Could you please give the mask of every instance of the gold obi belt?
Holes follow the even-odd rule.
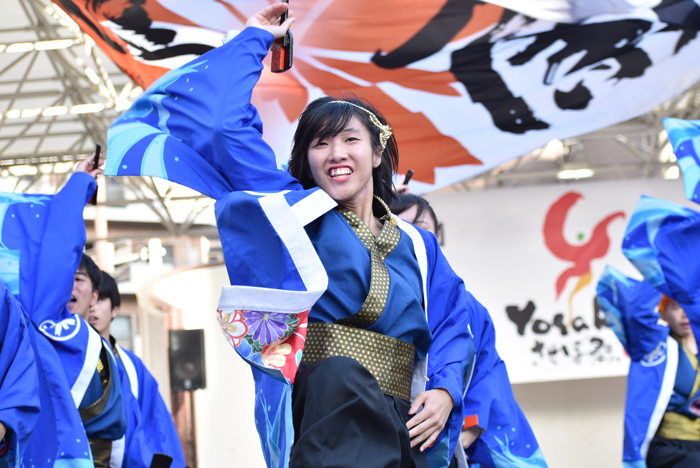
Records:
[[[679,413],[669,411],[664,414],[658,433],[659,436],[668,439],[695,441],[700,441],[700,418],[695,419]]]
[[[308,325],[302,360],[302,364],[310,364],[329,357],[342,356],[355,359],[374,376],[384,394],[410,401],[415,361],[415,346],[404,341],[360,328],[355,328],[333,323],[317,322],[312,322]]]

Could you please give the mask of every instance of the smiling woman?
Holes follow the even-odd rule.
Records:
[[[446,467],[458,442],[469,345],[467,300],[463,283],[446,262],[434,236],[405,223],[390,212],[387,205],[393,198],[392,174],[398,165],[398,148],[390,126],[378,110],[356,96],[322,97],[310,103],[300,117],[287,172],[277,168],[275,155],[262,138],[262,123],[250,100],[272,42],[284,35],[294,19],[292,12],[281,26],[278,21],[288,5],[275,3],[248,19],[247,28],[221,47],[164,76],[158,86],[150,88],[110,129],[107,171],[109,175],[153,175],[180,183],[217,198],[217,220],[231,285],[222,292],[217,315],[226,339],[253,366],[256,383],[256,421],[269,467]]]
[[[289,164],[289,172],[307,189],[319,186],[336,201],[357,214],[376,236],[379,231],[379,220],[386,212],[386,207],[375,197],[389,204],[395,197],[392,184],[392,174],[398,169],[398,150],[396,141],[386,120],[372,105],[353,95],[337,100],[332,97],[322,97],[309,104],[299,119]]]

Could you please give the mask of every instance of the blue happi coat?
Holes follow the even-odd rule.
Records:
[[[638,203],[626,229],[622,247],[623,253],[635,266],[649,283],[659,291],[675,301],[684,309],[696,337],[700,337],[700,213],[684,206],[651,197],[643,196]]]
[[[547,464],[533,432],[526,418],[514,397],[506,366],[498,354],[495,346],[496,342],[495,328],[487,309],[467,292],[467,302],[470,313],[470,323],[475,351],[474,369],[470,383],[464,399],[464,416],[477,415],[478,425],[482,432],[478,439],[466,450],[469,460],[487,468],[546,468]]]
[[[6,429],[6,434],[0,445],[0,466],[19,467],[30,437],[38,419],[40,410],[38,378],[34,352],[31,346],[24,314],[18,301],[4,283],[0,281],[0,367],[0,420]]]
[[[639,282],[626,277],[612,268],[608,268],[598,286],[598,302],[606,314],[606,318],[631,357],[625,421],[625,442],[623,462],[628,467],[645,468],[648,448],[666,410],[683,410],[676,405],[687,406],[686,400],[692,395],[672,401],[679,377],[679,362],[683,364],[684,356],[676,340],[670,338],[668,326],[657,323],[659,315],[654,312],[662,293],[679,303],[687,315],[695,336],[700,336],[700,213],[680,205],[650,197],[642,196],[627,226],[622,247],[623,253],[644,276],[645,281]]]
[[[677,158],[677,163],[683,174],[686,198],[700,204],[700,120],[684,120],[673,118],[664,118],[663,124],[668,134],[669,141]]]
[[[248,28],[228,43],[161,77],[110,127],[106,168],[107,175],[146,175],[164,178],[188,186],[216,199],[216,216],[231,286],[223,289],[217,314],[226,338],[252,366],[256,385],[256,422],[267,464],[271,467],[287,467],[293,435],[291,404],[292,383],[302,355],[307,322],[330,321],[356,313],[365,299],[370,280],[369,253],[335,208],[335,202],[320,189],[305,190],[288,173],[278,169],[273,152],[263,140],[261,118],[249,101],[274,36],[260,29]],[[418,351],[412,394],[441,386],[453,396],[454,408],[447,425],[427,455],[432,467],[446,467],[458,442],[462,417],[462,401],[468,370],[469,333],[466,297],[463,283],[449,267],[433,235],[396,219],[402,235],[399,244],[385,260],[392,283],[383,316],[368,329],[413,343]]]
[[[136,355],[117,344],[119,362],[122,385],[128,417],[126,438],[127,442],[125,462],[124,467],[138,466],[139,462],[149,466],[154,453],[161,453],[173,457],[171,468],[185,468],[184,454],[172,417],[165,404],[158,390],[158,384],[141,360]]]
[[[66,305],[70,301],[74,274],[78,267],[85,241],[83,209],[95,189],[95,179],[84,172],[72,175],[64,188],[56,196],[0,193],[0,255],[3,259],[2,280],[19,300],[27,318],[29,337],[37,359],[41,409],[39,420],[26,450],[23,467],[58,467],[85,468],[94,466],[85,428],[77,409],[79,405],[89,403],[84,400],[96,373],[97,362],[104,343],[97,332],[79,316],[71,314]],[[116,378],[116,383],[105,411],[112,415],[123,414],[120,386]],[[115,431],[123,436],[125,429],[123,418],[117,418]],[[109,425],[104,418],[98,422]]]
[[[659,322],[660,316],[656,309],[662,295],[646,281],[638,281],[624,275],[612,267],[607,266],[597,286],[597,302],[606,316],[606,320],[626,350],[631,360],[628,378],[624,427],[623,465],[627,468],[646,468],[646,459],[650,442],[656,433],[664,414],[667,410],[673,393],[681,350],[677,341],[670,337],[668,326]]]

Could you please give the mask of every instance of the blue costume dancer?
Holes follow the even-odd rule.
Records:
[[[695,409],[700,401],[700,379],[695,340],[700,320],[700,213],[676,204],[648,197],[642,197],[628,225],[623,242],[623,252],[644,276],[646,281],[639,283],[608,267],[598,286],[598,301],[605,312],[609,323],[620,339],[631,357],[625,424],[624,464],[631,467],[696,466],[700,459],[700,411]],[[669,327],[657,323],[659,315],[654,310],[661,296],[659,291],[682,307],[673,312],[667,311]],[[683,321],[690,325],[684,329]]]
[[[83,421],[77,408],[82,404],[91,407],[93,402],[85,399],[97,374],[99,380],[97,366],[103,346],[101,338],[84,320],[71,314],[65,304],[70,301],[74,273],[79,265],[85,240],[85,229],[82,215],[84,206],[95,189],[94,177],[84,173],[77,173],[72,176],[64,188],[55,196],[33,195],[6,193],[1,195],[4,202],[0,211],[2,257],[14,259],[9,285],[13,287],[27,317],[30,341],[37,357],[41,408],[39,420],[26,450],[23,467],[68,467],[85,468],[95,466]],[[106,412],[113,415],[122,413],[120,388],[117,383],[107,399],[101,400]],[[113,426],[115,438],[122,437],[125,429],[123,419],[110,422],[100,418],[101,429]]]
[[[2,300],[0,307],[0,423],[4,437],[0,439],[0,466],[20,467],[27,444],[39,416],[40,406],[36,364],[33,350],[31,346],[24,314],[18,301],[4,283],[0,281],[0,293]],[[5,274],[10,272],[3,270],[0,275],[3,281],[8,279]],[[4,267],[9,264],[4,262]]]
[[[608,265],[597,286],[597,302],[605,314],[607,322],[623,345],[631,360],[628,379],[625,414],[625,432],[623,454],[623,465],[627,468],[646,468],[646,460],[650,444],[658,429],[665,412],[678,408],[677,404],[670,405],[678,373],[680,350],[679,343],[670,336],[668,327],[659,322],[660,316],[655,310],[662,295],[645,281],[638,281],[627,277]]]
[[[89,311],[88,321],[110,344],[119,366],[127,424],[124,467],[150,466],[154,453],[161,453],[173,458],[171,468],[185,468],[185,463],[183,450],[172,418],[158,390],[158,385],[156,381],[137,356],[121,346],[111,334],[111,322],[118,315],[121,299],[116,281],[108,273],[100,272],[101,278],[97,303]]]
[[[514,397],[505,364],[497,353],[495,330],[492,319],[486,308],[467,291],[470,331],[474,348],[470,351],[472,371],[464,401],[465,431],[462,441],[470,461],[488,468],[542,468],[547,466],[532,429]],[[412,194],[400,194],[390,208],[401,218],[438,236],[441,226],[434,211],[426,199]],[[456,458],[451,466],[459,466]]]
[[[312,104],[313,111],[336,113],[328,132],[296,137],[323,140],[303,145],[302,153],[318,155],[331,145],[357,145],[342,165],[319,172],[297,172],[298,178],[277,169],[273,151],[262,140],[262,124],[249,99],[274,36],[263,29],[249,27],[227,44],[160,78],[110,129],[107,175],[151,175],[178,182],[217,199],[216,215],[231,285],[223,290],[219,305],[219,319],[227,339],[253,367],[256,384],[256,421],[269,467],[304,466],[425,466],[442,467],[446,467],[458,441],[469,344],[464,285],[447,264],[433,236],[381,211],[381,203],[372,207],[372,179],[375,194],[390,178],[373,179],[370,175],[392,163],[385,161],[387,145],[395,155],[395,144],[382,117],[356,101],[335,102],[327,97]],[[352,201],[361,193],[362,207],[359,214],[337,203],[326,191],[345,199],[335,187],[348,187]],[[275,20],[287,6],[274,5],[258,14]],[[297,180],[313,173],[326,192]],[[417,450],[420,443],[433,446],[423,453]],[[359,181],[371,190],[359,190],[353,181]]]
[[[475,351],[474,371],[464,399],[464,407],[463,412],[464,416],[476,415],[478,420],[477,425],[482,434],[465,450],[470,460],[488,468],[522,468],[529,467],[546,468],[547,464],[530,425],[514,397],[506,366],[498,354],[495,345],[495,328],[487,309],[474,298],[471,294],[467,293],[470,315],[470,325],[473,336]]]
[[[152,453],[162,453],[173,457],[171,468],[185,468],[185,462],[183,450],[172,417],[159,392],[158,383],[139,357],[117,344],[119,359],[127,377],[127,381],[122,384],[128,384],[138,406],[140,413],[143,438]]]

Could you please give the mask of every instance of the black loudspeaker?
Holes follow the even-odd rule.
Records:
[[[204,348],[204,330],[200,329],[194,330],[169,330],[169,342],[170,342],[169,353],[170,379],[171,391],[181,391],[201,389],[206,388],[206,378]]]

